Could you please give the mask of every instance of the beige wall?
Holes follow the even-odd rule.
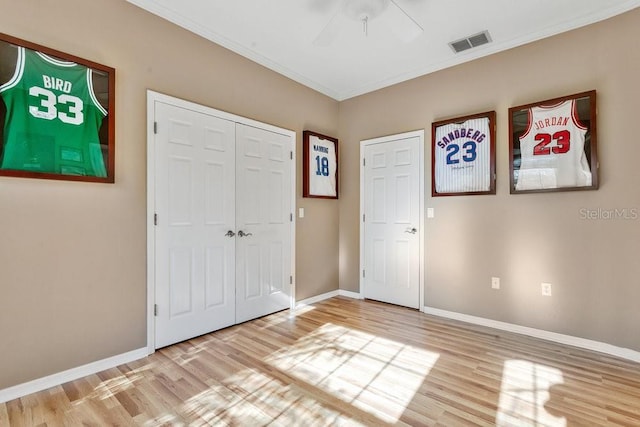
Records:
[[[432,198],[429,165],[426,180],[426,206],[435,208],[435,218],[426,220],[426,278],[424,303],[428,306],[600,341],[640,351],[639,323],[640,278],[640,220],[581,220],[581,209],[640,209],[640,144],[635,125],[638,120],[640,61],[640,13],[639,9],[607,21],[475,61],[340,103],[341,179],[343,183],[340,206],[340,288],[358,291],[359,140],[417,129],[425,129],[427,144],[425,164],[431,165],[431,123],[436,120],[495,109],[497,113],[497,195]],[[592,89],[598,90],[598,134],[601,185],[598,191],[509,195],[508,107]],[[541,296],[540,282],[552,282],[554,294],[551,298]],[[502,277],[502,291],[490,290],[491,276]]]
[[[302,299],[336,289],[358,291],[359,140],[423,128],[429,141],[432,120],[496,109],[498,186],[496,196],[430,198],[430,173],[426,173],[427,205],[435,208],[436,218],[426,221],[426,305],[434,307],[582,337],[640,350],[640,336],[634,331],[639,323],[640,221],[586,221],[580,219],[580,209],[640,208],[639,169],[640,148],[634,130],[639,93],[640,53],[635,43],[640,35],[640,11],[634,11],[608,21],[473,62],[340,103],[319,94],[153,16],[121,0],[0,1],[0,27],[3,32],[117,68],[116,184],[106,185],[0,177],[0,336],[4,337],[0,359],[0,389],[145,346],[146,256],[146,177],[145,92],[147,88],[293,130],[298,132],[298,207],[306,207],[306,217],[297,221],[297,299]],[[598,90],[601,187],[599,191],[520,195],[508,195],[507,108],[521,104],[591,89]],[[304,128],[340,137],[340,201],[301,199],[301,133]],[[554,283],[554,297],[540,297],[540,281]],[[497,292],[490,289],[490,276],[501,276],[503,289]],[[426,165],[430,165],[430,149],[426,150]]]
[[[296,131],[298,135],[298,205],[306,207],[306,217],[297,223],[297,265],[298,299],[338,289],[338,203],[301,199],[301,141],[303,128],[331,135],[337,134],[338,103],[120,0],[71,0],[53,1],[31,0],[0,0],[0,31],[116,68],[116,184],[110,185],[0,177],[0,335],[3,339],[0,354],[0,389],[146,346],[146,92],[147,88]]]

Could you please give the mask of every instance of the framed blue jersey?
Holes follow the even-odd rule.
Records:
[[[483,194],[495,194],[495,111],[482,113],[434,122],[432,126],[432,196],[472,195]]]
[[[303,197],[320,198],[338,198],[338,139],[314,132],[305,130],[303,133]]]

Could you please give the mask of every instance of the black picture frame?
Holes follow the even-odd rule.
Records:
[[[0,176],[109,183],[115,182],[115,69],[92,61],[8,35],[0,33]]]

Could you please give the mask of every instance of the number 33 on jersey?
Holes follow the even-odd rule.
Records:
[[[491,190],[491,160],[490,121],[489,117],[481,117],[467,120],[462,123],[450,123],[435,127],[434,142],[434,169],[435,193],[486,192]]]
[[[34,172],[107,177],[106,169],[100,145],[99,130],[107,111],[99,104],[93,91],[92,70],[76,63],[63,61],[32,50],[19,47],[15,72],[11,80],[0,86],[0,93],[7,108],[4,132],[1,168]]]

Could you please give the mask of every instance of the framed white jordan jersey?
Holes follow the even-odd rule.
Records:
[[[487,194],[495,194],[495,111],[491,111],[472,115],[439,121],[432,123],[432,196],[474,195]]]
[[[598,177],[596,118],[596,91],[590,91],[511,108],[509,110],[510,136],[510,167],[511,193],[598,189]]]
[[[338,139],[307,130],[303,131],[303,197],[317,198],[338,199]]]

